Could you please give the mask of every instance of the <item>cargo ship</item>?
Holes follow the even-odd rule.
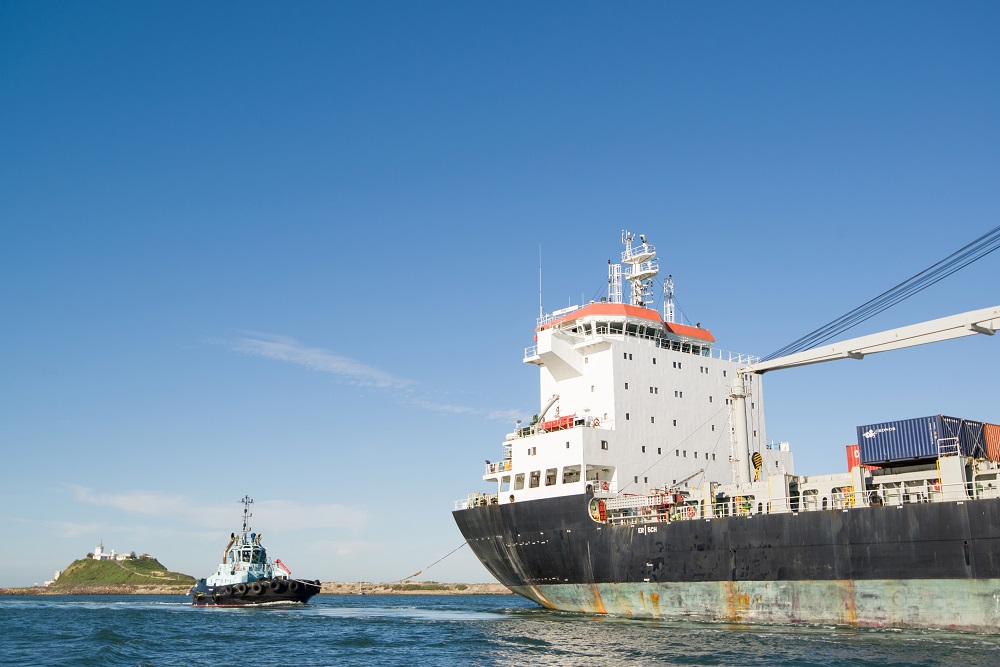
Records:
[[[848,469],[825,475],[796,475],[790,444],[767,441],[761,379],[765,372],[838,359],[859,359],[869,354],[963,336],[994,333],[1000,326],[1000,307],[987,308],[766,360],[719,349],[709,329],[674,321],[673,277],[663,279],[663,312],[654,307],[652,291],[659,268],[654,246],[626,231],[621,263],[608,262],[608,294],[599,301],[538,315],[534,344],[524,350],[523,362],[540,368],[540,411],[526,423],[519,421],[503,441],[500,460],[487,462],[482,479],[488,488],[455,502],[454,519],[468,543],[488,571],[511,590],[551,610],[635,617],[752,623],[816,623],[855,626],[936,628],[996,633],[1000,627],[1000,426],[940,415],[858,427],[858,444],[848,448]]]

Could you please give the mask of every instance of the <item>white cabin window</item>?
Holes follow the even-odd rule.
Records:
[[[595,391],[595,385],[591,385],[591,392],[594,393]]]
[[[638,476],[634,476],[634,482],[637,483],[638,483]]]
[[[608,450],[608,441],[602,439],[601,444],[601,449],[604,450]]]
[[[630,419],[630,415],[631,414],[627,413],[625,415],[626,420],[628,420]]]
[[[556,484],[557,476],[557,468],[546,469],[545,480],[545,486],[551,486]]]
[[[540,471],[533,471],[530,473],[529,484],[529,488],[535,488],[539,487],[540,483]]]
[[[655,423],[655,417],[653,416],[651,416],[651,423]]]
[[[523,490],[524,487],[525,477],[524,473],[520,473],[515,476],[514,490]]]
[[[656,365],[656,358],[654,358],[656,357],[652,358],[652,364],[655,365]]]
[[[677,426],[677,421],[675,418],[673,421],[673,426]]]
[[[658,455],[662,454],[662,448],[657,448],[657,453]]]
[[[566,449],[569,449],[570,447],[570,442],[568,441],[566,441]]]
[[[629,386],[628,382],[626,382],[624,383],[624,387],[627,391],[628,390]]]
[[[646,452],[646,448],[647,447],[643,446],[641,448],[642,453],[644,453]]]

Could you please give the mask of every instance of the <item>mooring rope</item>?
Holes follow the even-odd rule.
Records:
[[[420,570],[406,577],[389,583],[392,584],[404,582],[423,573],[425,571],[444,560],[468,544],[464,541],[460,545],[442,557]]]

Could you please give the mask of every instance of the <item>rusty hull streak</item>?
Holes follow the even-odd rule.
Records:
[[[538,587],[533,585],[527,587],[534,595],[537,602],[546,608],[550,610],[556,610],[556,606],[549,601],[542,593]]]
[[[843,619],[844,623],[854,627],[858,626],[858,618],[855,594],[854,580],[849,579],[845,581],[845,588],[843,597],[845,604],[845,615]]]
[[[607,610],[604,604],[599,590],[598,585],[595,583],[590,585],[593,596],[593,603],[595,612],[601,614],[608,614]]]

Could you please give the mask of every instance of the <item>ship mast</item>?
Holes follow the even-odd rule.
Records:
[[[251,516],[252,518],[252,513],[249,512],[249,506],[254,502],[247,494],[240,502],[244,505],[243,518],[242,534],[245,535],[248,529],[248,521]]]
[[[636,236],[627,230],[622,232],[622,241],[625,246],[622,256],[622,263],[628,266],[623,275],[631,284],[629,304],[645,308],[653,302],[652,289],[653,279],[658,273],[658,262],[655,256],[656,252],[654,247],[648,244],[643,234],[639,234],[641,246],[632,246]],[[609,265],[609,280],[612,284],[611,297],[611,303],[621,303],[621,274],[619,265]]]

